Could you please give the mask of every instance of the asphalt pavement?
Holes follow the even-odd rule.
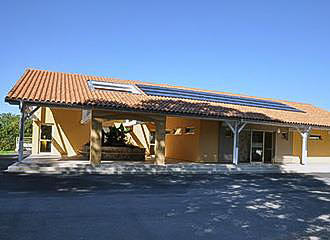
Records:
[[[204,175],[103,176],[84,175],[80,176],[52,176],[0,174],[0,240],[22,239],[26,240],[65,239],[144,239],[230,239],[237,240],[244,239],[330,239],[330,174],[309,175],[295,174]]]

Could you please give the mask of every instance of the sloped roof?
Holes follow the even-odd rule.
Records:
[[[91,89],[88,85],[88,80],[137,85],[140,84],[165,87],[174,89],[197,90],[201,92],[223,94],[225,93],[182,87],[178,87],[162,84],[157,84],[132,80],[123,80],[116,78],[90,76],[79,74],[45,71],[47,70],[39,70],[27,69],[8,94],[5,100],[10,103],[14,104],[21,100],[36,104],[65,105],[80,107],[93,107],[104,108],[114,110],[131,111],[148,112],[202,117],[209,118],[230,118],[260,121],[264,121],[293,124],[311,125],[321,127],[330,127],[330,112],[308,104],[263,98],[245,96],[236,94],[226,93],[226,95],[239,96],[263,100],[269,100],[285,104],[303,111],[301,112],[286,111],[255,107],[205,101],[159,96],[152,96],[145,94],[134,94],[122,92],[95,90]]]

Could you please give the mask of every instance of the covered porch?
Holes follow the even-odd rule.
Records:
[[[137,136],[131,135],[136,145],[147,148],[143,163],[159,165],[183,163],[195,163],[204,164],[217,163],[238,165],[239,164],[259,164],[263,163],[270,164],[308,164],[308,140],[312,130],[322,130],[313,128],[311,126],[293,125],[241,120],[243,119],[215,119],[133,112],[115,111],[110,111],[99,109],[75,109],[42,107],[32,107],[21,103],[21,116],[19,153],[23,150],[21,144],[24,140],[23,132],[25,120],[29,117],[35,116],[35,124],[34,131],[42,138],[42,125],[52,126],[51,133],[56,132],[58,137],[52,136],[36,140],[39,145],[35,147],[40,150],[45,141],[52,148],[56,148],[59,156],[50,156],[67,161],[86,161],[93,166],[97,166],[112,159],[102,159],[102,129],[110,123],[128,121],[137,121],[150,127],[141,131],[145,142],[140,141]],[[89,140],[89,150],[88,159],[78,154],[68,154],[72,145],[76,148],[80,147]],[[34,152],[34,158],[44,159],[45,153],[41,154],[40,152]],[[78,138],[80,143],[72,144],[73,138]],[[24,160],[21,153],[18,161]],[[75,121],[73,125],[68,124],[68,121]],[[299,136],[300,142],[295,138]],[[71,120],[66,118],[71,116]],[[296,147],[298,142],[300,146]]]

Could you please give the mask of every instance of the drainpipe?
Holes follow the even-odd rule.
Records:
[[[21,112],[19,126],[19,140],[18,157],[18,161],[22,161],[24,157],[24,133],[25,115],[25,107],[26,107],[23,101],[20,101],[19,107]]]

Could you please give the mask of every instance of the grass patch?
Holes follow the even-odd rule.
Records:
[[[14,151],[0,151],[0,155],[5,155],[16,154],[16,152]]]

